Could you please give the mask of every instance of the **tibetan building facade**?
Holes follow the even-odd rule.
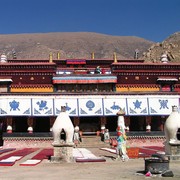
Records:
[[[89,59],[55,59],[51,54],[48,60],[36,60],[7,59],[0,62],[0,119],[4,123],[6,131],[12,133],[16,132],[18,133],[31,131],[36,132],[50,132],[55,119],[60,113],[61,106],[66,106],[66,110],[75,126],[79,126],[82,132],[95,132],[100,131],[102,126],[108,128],[111,132],[115,131],[117,124],[117,118],[116,114],[121,107],[125,112],[125,124],[128,131],[163,131],[163,126],[166,118],[171,112],[172,106],[179,106],[180,90],[180,63],[146,63],[142,60],[138,59],[124,60],[117,60],[115,53],[113,59],[95,59],[94,56]]]

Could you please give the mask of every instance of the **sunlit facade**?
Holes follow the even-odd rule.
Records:
[[[54,58],[51,53],[50,58],[45,60],[39,59],[32,60],[30,59],[8,59],[0,62],[0,118],[4,123],[6,131],[10,133],[22,133],[30,131],[35,133],[38,132],[50,132],[52,126],[56,117],[59,115],[61,106],[66,106],[66,110],[75,126],[79,126],[82,133],[95,133],[100,130],[103,125],[111,132],[115,131],[117,124],[117,118],[116,114],[121,107],[125,112],[125,125],[128,131],[163,131],[163,126],[166,118],[171,112],[171,107],[175,105],[179,107],[180,87],[180,63],[161,62],[157,63],[147,63],[140,59],[117,59],[114,53],[113,59],[98,59],[94,58],[86,59],[60,59],[60,57]]]

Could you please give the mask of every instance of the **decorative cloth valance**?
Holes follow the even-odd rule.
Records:
[[[90,84],[107,83],[117,83],[117,77],[115,76],[57,76],[53,77],[53,84]]]

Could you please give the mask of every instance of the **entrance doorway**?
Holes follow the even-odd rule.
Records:
[[[117,121],[118,117],[116,116],[110,116],[105,119],[107,119],[106,123],[106,127],[109,131],[110,132],[115,132],[117,128]]]
[[[49,117],[39,117],[35,118],[34,132],[50,132],[50,121]]]
[[[13,132],[27,132],[28,126],[27,121],[27,117],[24,117],[21,116],[17,117],[13,117],[13,125],[12,123]]]
[[[131,116],[130,119],[130,128],[129,126],[130,130],[131,131],[146,131],[146,120],[145,116]]]
[[[80,121],[79,128],[80,126],[80,131],[85,132],[93,133],[99,131],[100,129],[100,117],[80,117]]]

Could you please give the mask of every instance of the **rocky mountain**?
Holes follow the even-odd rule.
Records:
[[[143,56],[143,52],[149,51],[153,54],[155,48],[157,45],[152,42],[142,38],[131,36],[114,36],[102,34],[85,32],[73,32],[75,33],[67,32],[61,32],[57,33],[47,33],[25,34],[20,34],[0,35],[0,54],[5,53],[11,60],[12,56],[14,50],[18,59],[49,59],[49,53],[52,52],[55,60],[56,56],[57,58],[57,53],[60,52],[60,58],[91,58],[91,53],[94,52],[96,58],[112,58],[115,51],[118,59],[127,58],[134,58],[134,54],[136,49],[140,50],[139,51],[139,57]],[[145,57],[149,58],[148,53],[144,54],[144,58]],[[172,41],[172,49],[174,48],[174,44]],[[164,42],[162,47],[164,47],[166,43]],[[158,46],[161,47],[160,43]]]
[[[176,32],[167,38],[167,39],[160,43],[156,43],[152,44],[152,46],[145,52],[143,54],[145,61],[150,62],[156,62],[160,61],[161,58],[160,58],[163,53],[166,53],[170,62],[180,62],[180,32]]]

